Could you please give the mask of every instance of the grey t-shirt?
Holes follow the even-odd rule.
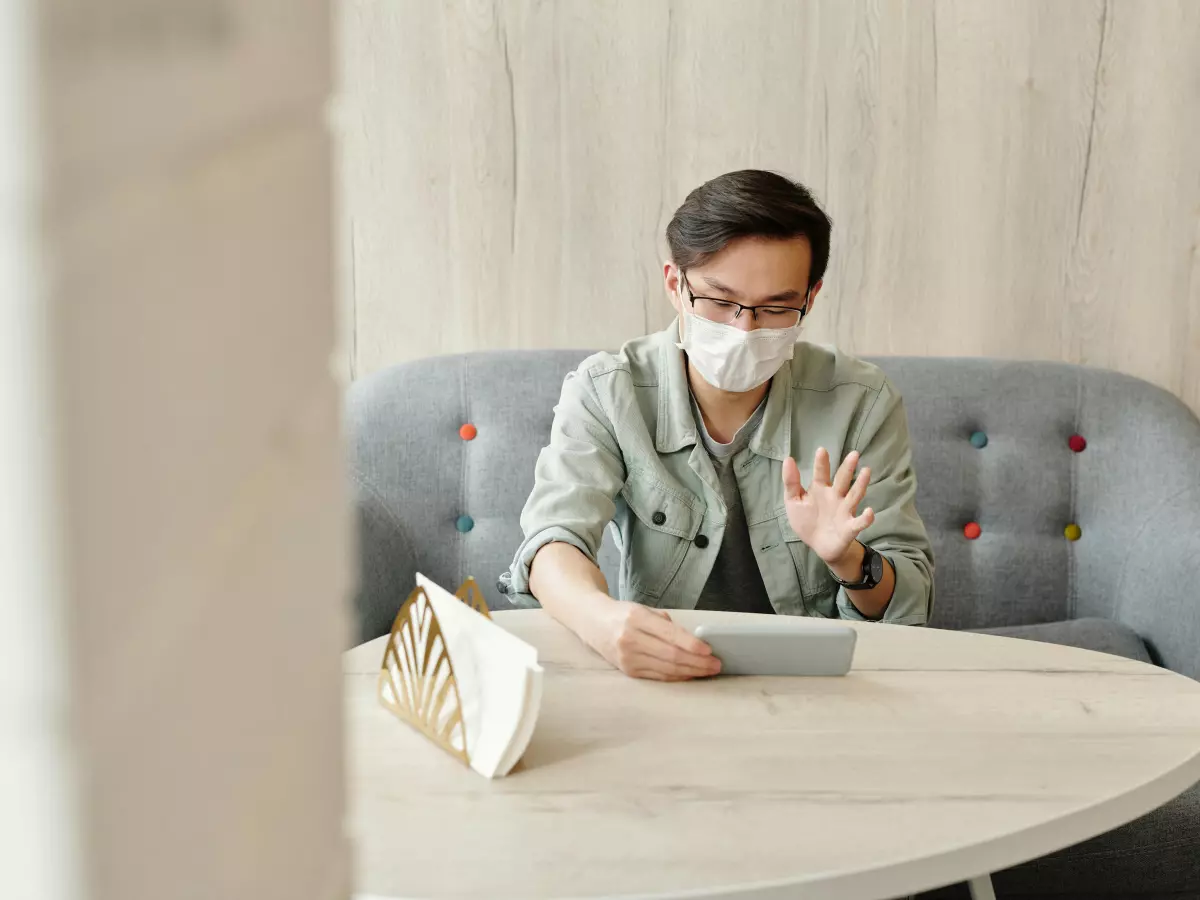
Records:
[[[723,498],[727,508],[726,526],[714,565],[697,604],[697,609],[760,613],[774,613],[754,555],[733,465],[733,457],[747,446],[762,421],[766,404],[765,399],[727,445],[714,440],[708,432],[694,395],[691,399],[693,413],[703,442],[716,470]]]

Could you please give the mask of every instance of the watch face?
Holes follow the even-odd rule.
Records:
[[[883,557],[878,553],[874,551],[871,555],[871,559],[869,568],[872,580],[878,583],[882,582],[884,573]]]

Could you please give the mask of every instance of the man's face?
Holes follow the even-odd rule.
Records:
[[[800,309],[804,307],[812,258],[811,249],[807,238],[784,239],[741,238],[731,242],[703,265],[689,269],[685,272],[691,296],[735,302],[744,306]],[[670,262],[664,265],[665,284],[673,306],[680,317],[681,334],[684,327],[684,312],[690,305],[680,282],[680,271]],[[748,311],[742,311],[730,324],[743,330],[752,330],[763,325],[754,321]],[[809,295],[809,311],[821,287],[819,281]]]

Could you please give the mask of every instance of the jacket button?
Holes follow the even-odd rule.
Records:
[[[700,534],[696,536],[694,542],[696,547],[702,550],[707,548],[709,544],[709,540],[707,536]]]
[[[652,521],[655,525],[662,526],[666,521],[666,516],[664,512],[660,511],[656,511],[652,516]]]

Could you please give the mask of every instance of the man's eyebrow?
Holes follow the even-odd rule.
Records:
[[[778,303],[786,303],[797,300],[803,299],[803,295],[795,290],[789,290],[771,296],[765,299],[762,305],[772,305]]]
[[[716,291],[736,297],[740,297],[740,293],[736,290],[724,284],[717,279],[709,276],[702,276],[704,280],[710,288]]]
[[[771,296],[765,299],[761,305],[772,305],[786,303],[797,300],[803,299],[803,295],[795,290],[789,290]],[[709,276],[701,276],[710,289],[735,297],[742,296],[738,291],[726,285],[717,279]]]

